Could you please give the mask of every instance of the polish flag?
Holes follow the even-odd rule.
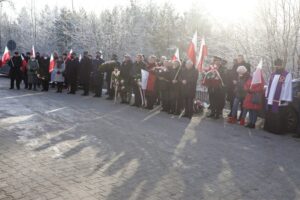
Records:
[[[49,68],[49,73],[50,73],[54,70],[55,64],[55,62],[53,54],[51,54]]]
[[[258,84],[263,84],[264,82],[264,80],[262,70],[263,60],[261,59],[253,74],[252,83],[251,81],[251,86]]]
[[[80,53],[79,57],[79,61],[83,60],[82,59],[82,55]]]
[[[34,46],[32,46],[31,54],[35,59],[36,57],[36,55]]]
[[[194,65],[196,65],[196,58],[197,42],[197,33],[196,31],[191,42],[189,46],[187,54],[189,59],[193,62]]]
[[[180,60],[179,53],[179,48],[176,48],[176,51],[172,58],[172,61]]]
[[[25,72],[27,69],[27,63],[22,54],[21,55],[22,60],[21,71]]]
[[[10,58],[10,53],[7,47],[5,47],[5,50],[1,60],[1,64],[0,67],[1,67],[7,63],[7,62]]]
[[[205,42],[204,38],[202,38],[200,49],[199,55],[197,63],[197,67],[199,72],[202,72],[203,68],[204,60],[208,55],[208,50],[206,45]]]
[[[67,60],[71,60],[71,55],[73,52],[73,50],[71,49],[67,57]]]

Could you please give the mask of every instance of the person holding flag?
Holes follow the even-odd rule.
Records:
[[[225,85],[224,80],[226,80],[226,71],[225,67],[222,66],[222,60],[219,56],[214,56],[212,65],[205,69],[204,72],[203,85],[207,87],[209,95],[210,107],[211,113],[207,116],[210,118],[219,119],[225,105]]]
[[[257,119],[258,111],[260,111],[263,107],[263,103],[264,83],[264,79],[262,73],[262,60],[261,60],[257,67],[255,72],[253,74],[253,78],[249,75],[244,85],[244,89],[247,93],[247,94],[243,103],[243,108],[244,108],[242,116],[241,123],[243,122],[247,114],[248,112],[249,114],[249,122],[246,126],[246,127],[251,128],[255,128],[255,126]],[[246,67],[243,69],[248,71]],[[249,71],[245,73],[249,74]]]
[[[14,89],[14,83],[16,80],[16,86],[18,90],[20,89],[20,85],[22,77],[21,66],[22,68],[22,59],[18,52],[16,51],[13,57],[8,61],[8,65],[10,66],[9,77],[10,75],[10,89]]]

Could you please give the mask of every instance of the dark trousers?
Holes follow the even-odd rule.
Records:
[[[161,91],[162,105],[163,111],[169,112],[170,110],[170,97],[169,92],[171,91],[167,90],[163,90]]]
[[[264,130],[276,134],[282,134],[286,133],[287,129],[287,123],[286,116],[287,108],[288,107],[284,106],[279,107],[279,109],[277,113],[272,112],[272,108],[273,107],[269,106],[268,107],[265,119]]]
[[[138,85],[136,83],[134,84],[133,85],[134,100],[134,105],[139,106],[141,106],[142,102],[140,90]]]
[[[11,72],[10,75],[10,88],[14,88],[14,83],[16,80],[16,85],[17,89],[20,89],[21,77],[21,76],[20,72]]]
[[[183,98],[184,101],[185,115],[186,116],[190,118],[192,117],[193,113],[193,102],[194,98],[192,97],[187,96]]]
[[[43,91],[48,91],[49,89],[49,80],[45,79],[46,80],[41,80],[42,88]]]
[[[26,90],[28,87],[28,78],[27,73],[23,73],[23,79],[25,87]]]
[[[98,80],[95,80],[94,83],[94,89],[95,95],[101,97],[102,96],[103,82],[103,78],[102,78]]]
[[[217,116],[222,114],[223,109],[225,104],[225,93],[223,89],[224,88],[218,87],[216,88],[209,88],[208,90],[210,103],[210,107],[212,114],[217,115]]]
[[[70,81],[70,93],[71,93],[75,94],[77,89],[77,81]]]
[[[179,91],[175,91],[177,90],[174,88],[170,91],[170,112],[176,114],[180,114],[181,110],[182,110],[182,99],[181,95]]]
[[[149,109],[153,109],[154,103],[155,105],[156,98],[156,94],[153,90],[153,92],[146,91],[147,108]]]
[[[88,95],[89,93],[89,82],[88,81],[83,84],[84,95]]]
[[[63,82],[57,82],[57,92],[62,93],[63,87]]]

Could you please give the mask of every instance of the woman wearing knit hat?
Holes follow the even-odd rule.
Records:
[[[232,115],[228,118],[228,123],[232,123],[233,124],[237,122],[237,117],[238,109],[240,104],[243,104],[244,99],[246,95],[246,91],[244,89],[244,85],[248,79],[249,79],[250,75],[248,72],[246,67],[244,66],[240,66],[237,68],[237,72],[239,75],[239,79],[236,83],[235,88],[235,97],[233,105],[231,112]],[[240,121],[240,125],[245,125],[245,120],[243,117]]]

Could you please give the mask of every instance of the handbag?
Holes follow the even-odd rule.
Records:
[[[252,94],[252,99],[251,99],[253,104],[259,105],[259,103],[260,105],[262,101],[261,94],[261,93],[256,92]]]

